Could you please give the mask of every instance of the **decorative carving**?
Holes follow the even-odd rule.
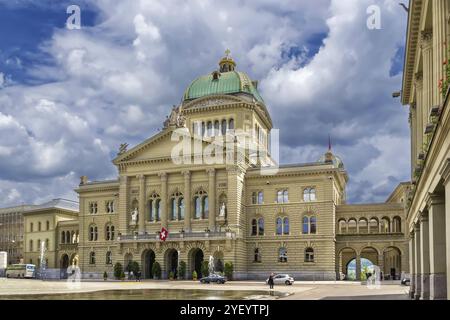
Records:
[[[127,143],[123,143],[121,144],[120,145],[118,155],[120,155],[127,152],[128,145]]]
[[[132,224],[136,224],[138,220],[138,215],[139,215],[137,207],[136,209],[135,207],[131,213],[131,222]]]
[[[167,116],[165,121],[164,124],[164,128],[168,128],[170,126],[175,126],[173,127],[180,128],[185,127],[186,122],[186,118],[183,114],[181,105],[180,107],[173,106],[172,110],[169,116]]]
[[[226,211],[226,207],[225,202],[223,202],[220,208],[219,216],[221,217],[225,217]]]
[[[425,30],[420,33],[420,46],[422,49],[426,49],[431,48],[433,34],[432,30]]]

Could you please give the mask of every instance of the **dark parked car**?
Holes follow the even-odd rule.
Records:
[[[404,278],[401,280],[401,284],[407,286],[411,285],[410,284],[410,278]]]
[[[226,278],[220,275],[214,274],[212,274],[206,277],[203,277],[199,280],[201,284],[202,283],[209,283],[213,282],[214,283],[223,284],[226,282]]]

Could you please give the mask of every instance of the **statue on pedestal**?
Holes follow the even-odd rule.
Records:
[[[224,217],[226,213],[226,207],[225,202],[223,202],[220,208],[219,216],[222,217]]]
[[[138,210],[139,209],[135,208],[134,209],[131,213],[131,222],[134,224],[136,224],[138,220]]]

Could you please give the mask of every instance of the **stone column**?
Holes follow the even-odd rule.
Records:
[[[445,162],[445,163],[441,172],[441,176],[444,181],[445,195],[445,219],[446,233],[445,231],[446,237],[446,257],[447,291],[447,299],[450,300],[450,157]]]
[[[160,172],[159,175],[161,179],[161,202],[160,206],[161,222],[161,228],[168,228],[168,212],[167,207],[168,209],[167,200],[168,200],[167,189],[168,188],[167,183],[168,178],[166,172]]]
[[[444,78],[444,68],[443,63],[447,58],[446,44],[447,42],[447,24],[448,4],[446,0],[442,1],[431,1],[432,5],[433,21],[433,60],[435,64],[434,69],[434,84],[438,84],[440,80]],[[435,105],[441,104],[443,99],[441,94],[438,90],[434,90],[435,93],[433,103]]]
[[[145,183],[146,179],[144,175],[139,175],[139,181],[140,185],[139,190],[139,211],[138,215],[139,231],[140,235],[145,233],[145,226],[146,216],[145,218],[146,212],[146,196]]]
[[[422,273],[421,280],[422,281],[420,299],[423,300],[428,300],[430,295],[430,283],[429,279],[430,269],[429,241],[429,235],[428,212],[422,212],[420,219],[420,241],[421,265],[421,269]]]
[[[433,63],[432,40],[433,34],[431,30],[426,30],[421,32],[421,44],[423,59],[423,101],[422,110],[423,128],[421,131],[423,135],[423,133],[428,121],[428,117],[429,111],[433,105],[433,98],[435,93],[434,88],[438,85],[434,83]]]
[[[415,294],[416,288],[416,280],[415,259],[415,234],[413,230],[410,234],[409,243],[409,249],[410,277],[410,298],[413,299]]]
[[[356,271],[355,269],[356,275],[356,279],[357,281],[361,281],[361,258],[359,254],[357,254],[356,259]]]
[[[126,176],[120,176],[119,181],[120,181],[119,190],[119,203],[118,207],[119,223],[119,232],[123,234],[126,234],[128,229],[128,218],[130,213],[129,210],[128,198],[129,188],[129,178]]]
[[[192,207],[191,202],[192,198],[191,191],[191,175],[190,171],[183,171],[182,173],[184,177],[184,197],[185,207],[184,209],[185,213],[184,228],[186,232],[190,232],[191,230],[191,217]]]
[[[417,157],[423,148],[424,136],[423,110],[427,107],[424,99],[423,78],[423,74],[424,73],[420,72],[415,74],[415,79],[416,97],[417,101],[414,116],[414,130],[416,145],[415,149],[414,160],[412,163],[413,171],[417,161]]]
[[[415,264],[414,268],[416,272],[415,273],[415,281],[416,287],[414,297],[415,300],[419,300],[420,298],[421,293],[422,289],[421,288],[422,282],[421,278],[422,274],[421,267],[421,255],[420,248],[421,246],[420,227],[419,223],[417,223],[414,228],[414,233],[415,245],[414,243],[415,253],[414,255],[415,259]]]
[[[209,176],[209,188],[208,192],[209,202],[209,230],[213,232],[216,228],[216,173],[214,168],[209,168],[207,172]]]
[[[417,132],[416,134],[417,129],[417,125],[416,107],[417,103],[412,103],[410,109],[409,122],[411,134],[411,177],[415,176],[414,175],[414,169],[417,158],[418,151],[417,150]]]
[[[384,263],[384,251],[382,254],[378,256],[378,267],[380,268],[380,272],[382,273],[383,277],[385,276]],[[379,276],[380,277],[379,280],[384,280],[382,279],[381,278],[381,273]]]
[[[429,223],[430,269],[430,300],[441,300],[447,298],[446,290],[447,286],[446,277],[446,263],[445,214],[445,200],[444,195],[430,194],[427,199],[427,203],[429,208],[429,218],[428,225]]]

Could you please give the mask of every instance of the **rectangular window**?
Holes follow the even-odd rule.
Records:
[[[90,214],[96,214],[98,212],[97,203],[98,202],[93,202],[89,203],[89,210]]]

